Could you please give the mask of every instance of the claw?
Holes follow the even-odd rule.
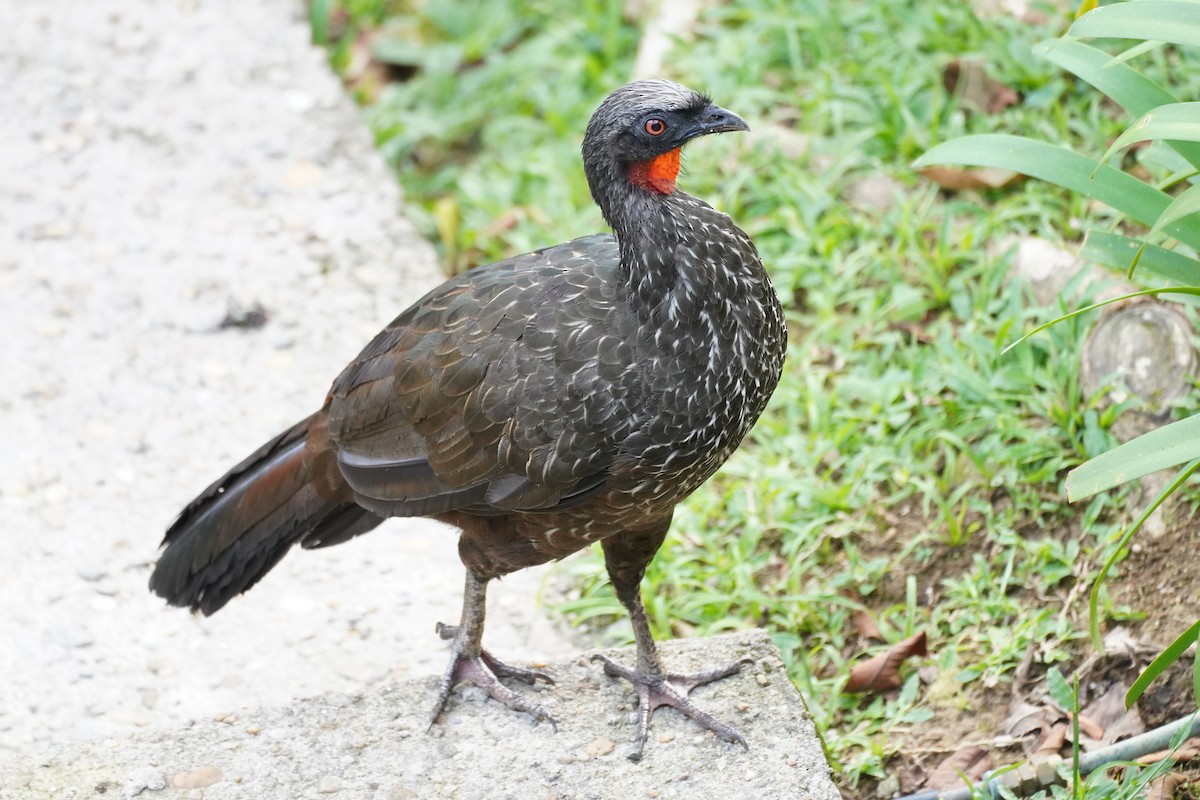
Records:
[[[454,640],[451,660],[443,676],[438,694],[429,723],[430,730],[442,712],[454,687],[463,682],[469,682],[484,690],[489,696],[513,710],[529,714],[536,722],[547,721],[556,732],[556,722],[540,705],[525,698],[500,682],[499,677],[512,677],[532,685],[539,679],[553,685],[553,680],[542,672],[512,667],[498,660],[485,650],[480,650],[479,656],[471,656],[462,652],[457,626],[439,624],[436,631],[442,638]]]
[[[741,745],[748,750],[748,743],[736,728],[716,718],[693,703],[687,695],[696,687],[737,674],[743,667],[753,663],[753,659],[745,658],[729,664],[692,674],[640,675],[634,670],[620,665],[605,656],[597,654],[591,660],[602,662],[606,675],[622,678],[633,684],[639,699],[636,743],[627,757],[633,761],[641,761],[647,737],[649,722],[655,710],[663,706],[673,707],[725,741]]]
[[[540,671],[515,667],[507,664],[494,657],[488,650],[480,648],[480,656],[485,665],[498,677],[514,678],[530,685],[535,685],[539,679],[549,685],[554,685],[555,681],[547,674]],[[458,626],[444,624],[439,622],[436,629],[441,638],[448,640],[453,640],[457,634]]]

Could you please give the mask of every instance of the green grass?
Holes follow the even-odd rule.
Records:
[[[930,146],[962,134],[1005,131],[1099,153],[1123,128],[1123,117],[1048,63],[1030,56],[1033,43],[1058,35],[1071,22],[1048,5],[1043,25],[977,18],[973,3],[750,1],[709,5],[693,37],[671,51],[667,76],[706,91],[760,129],[793,129],[810,138],[799,156],[780,137],[762,136],[752,148],[732,135],[703,141],[687,152],[682,187],[730,213],[754,238],[787,306],[791,341],[785,376],[764,418],[725,469],[679,509],[672,533],[647,575],[644,594],[657,636],[763,626],[771,630],[826,739],[844,787],[884,775],[900,739],[890,735],[933,714],[913,672],[897,695],[869,700],[842,692],[847,667],[864,649],[849,620],[855,608],[871,607],[890,642],[925,630],[939,679],[966,691],[1004,684],[1031,646],[1046,665],[1067,659],[1086,629],[1086,585],[1107,556],[1122,509],[1108,496],[1071,508],[1061,487],[1065,471],[1111,446],[1112,413],[1081,394],[1074,372],[1087,318],[1056,326],[1004,356],[1003,346],[1066,308],[1035,308],[1010,274],[1003,236],[1026,232],[1077,244],[1079,219],[1098,217],[1084,199],[1034,180],[984,195],[944,196],[910,167]],[[374,49],[409,75],[372,98],[365,113],[408,195],[408,211],[436,243],[450,272],[602,229],[577,160],[583,125],[602,96],[628,79],[640,30],[613,0],[406,3],[359,0],[332,52],[344,63],[355,26],[377,30]],[[942,70],[951,58],[979,59],[992,77],[1021,93],[1021,102],[993,116],[966,112],[942,85]],[[582,595],[559,610],[582,622],[622,617],[594,554],[568,566],[582,583]],[[843,199],[856,181],[882,173],[897,182],[899,199],[885,211],[858,211]],[[958,570],[927,581],[921,571],[950,560]]]

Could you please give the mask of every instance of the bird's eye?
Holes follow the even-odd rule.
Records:
[[[644,123],[644,130],[652,136],[660,136],[666,131],[667,127],[666,123],[662,119],[656,118],[651,118]]]

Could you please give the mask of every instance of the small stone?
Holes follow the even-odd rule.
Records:
[[[314,108],[316,104],[316,99],[312,95],[300,90],[290,90],[283,93],[284,102],[288,109],[296,113],[304,113]]]
[[[1013,250],[1010,272],[1015,276],[1028,282],[1037,303],[1043,306],[1056,303],[1068,285],[1082,272],[1082,276],[1072,288],[1072,292],[1081,292],[1090,286],[1102,284],[1097,293],[1097,299],[1104,299],[1131,291],[1135,288],[1126,282],[1114,280],[1107,271],[1084,263],[1074,252],[1059,247],[1045,240],[1034,237],[1008,237],[993,244],[994,251],[997,255]]]
[[[881,174],[873,174],[850,185],[846,193],[846,198],[850,205],[859,211],[864,212],[874,211],[879,212],[887,211],[895,205],[897,197],[902,194],[903,188],[894,178]]]
[[[361,267],[353,271],[354,278],[363,285],[369,288],[374,288],[379,286],[382,281],[382,275],[376,270],[370,267]]]
[[[900,789],[899,780],[896,775],[890,775],[882,780],[876,789],[876,796],[889,798],[899,794]]]
[[[171,784],[174,788],[183,789],[195,789],[208,787],[222,780],[224,775],[217,767],[210,765],[205,765],[194,770],[177,773],[172,779]]]
[[[768,679],[766,675],[760,673],[756,675],[756,681],[760,686],[764,687],[768,686],[770,683],[769,677]]]
[[[245,728],[245,733],[252,736],[256,736],[260,734],[262,730],[260,726],[252,725]]]
[[[318,793],[331,794],[340,791],[342,787],[342,783],[341,779],[335,776],[325,776],[318,782]]]
[[[1138,401],[1117,417],[1111,430],[1118,440],[1125,441],[1148,432],[1170,420],[1174,404],[1185,397],[1191,386],[1188,376],[1193,374],[1200,360],[1193,344],[1195,333],[1188,317],[1174,307],[1164,304],[1145,302],[1110,311],[1099,320],[1085,341],[1080,361],[1080,387],[1091,397],[1103,392],[1103,405],[1119,404],[1134,399]]]
[[[95,583],[100,581],[108,577],[108,572],[102,568],[94,566],[81,568],[77,572],[78,576],[86,582]]]
[[[165,778],[161,770],[153,767],[145,767],[135,771],[125,783],[124,789],[126,798],[135,797],[144,790],[159,791],[166,788]]]
[[[104,595],[99,595],[89,599],[88,605],[93,610],[99,612],[107,612],[114,611],[117,607],[116,601],[113,597]]]
[[[317,164],[308,160],[298,160],[289,165],[283,176],[283,183],[286,188],[294,190],[302,190],[318,184],[325,178],[325,171]]]
[[[405,786],[401,785],[395,787],[388,793],[387,800],[412,800],[417,797],[415,791]]]
[[[659,742],[664,744],[671,742],[675,739],[675,734],[671,733],[663,733],[659,735]]]
[[[588,757],[594,759],[610,754],[615,748],[616,744],[613,740],[602,737],[594,740],[586,746],[585,751]]]
[[[790,160],[799,159],[809,152],[811,145],[811,137],[785,125],[775,124],[755,125],[754,132],[747,135],[744,139],[744,146],[748,148],[755,146],[758,142],[764,142],[776,149],[781,155]]]

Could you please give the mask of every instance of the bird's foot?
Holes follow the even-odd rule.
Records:
[[[520,668],[509,665],[492,656],[487,650],[481,648],[480,656],[485,665],[498,677],[507,677],[519,680],[530,685],[535,685],[539,679],[549,685],[553,685],[554,681],[550,676],[540,671]],[[436,631],[443,640],[454,640],[458,632],[458,626],[438,623]]]
[[[454,687],[463,682],[468,682],[482,689],[491,697],[511,709],[529,714],[537,721],[548,721],[556,731],[556,722],[541,706],[526,699],[500,682],[499,677],[515,678],[533,686],[539,679],[551,685],[553,680],[542,672],[514,667],[501,662],[483,648],[476,657],[463,653],[457,638],[458,626],[439,624],[437,630],[442,639],[454,640],[451,661],[444,674],[430,721],[431,728],[441,713]]]
[[[668,706],[676,709],[726,741],[739,744],[748,749],[745,739],[734,727],[716,718],[693,703],[688,696],[696,687],[737,674],[743,667],[753,663],[753,659],[745,658],[729,664],[692,674],[639,675],[637,671],[620,665],[597,653],[591,660],[603,662],[604,672],[610,676],[623,678],[633,684],[637,692],[639,704],[636,741],[633,750],[627,755],[630,760],[637,761],[641,759],[647,737],[650,718],[659,707]]]

